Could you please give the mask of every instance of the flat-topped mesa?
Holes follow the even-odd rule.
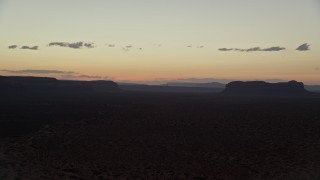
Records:
[[[5,77],[12,82],[21,83],[27,83],[31,84],[36,83],[56,83],[59,81],[55,78],[49,77],[41,77],[25,76],[8,76],[10,77]]]
[[[21,83],[14,81],[9,77],[4,76],[0,76],[0,93],[5,92],[13,92],[21,90],[21,92],[23,88],[21,84]]]
[[[307,93],[309,92],[304,89],[304,84],[301,82],[293,81],[277,83],[269,83],[262,81],[250,81],[246,82],[238,81],[234,81],[227,84],[225,89],[222,94],[232,95],[236,95],[255,96],[285,96],[300,95],[304,95],[309,94]]]
[[[7,81],[9,78],[5,76],[0,76],[0,82],[5,81]]]
[[[103,92],[120,91],[118,84],[112,81],[76,81],[58,80],[54,78],[44,77],[27,77],[11,76],[7,77],[3,76],[0,76],[0,92],[11,93],[15,92],[28,93],[82,93]]]

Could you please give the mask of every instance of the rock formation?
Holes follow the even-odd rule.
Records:
[[[309,93],[304,88],[304,84],[301,82],[293,81],[277,83],[269,83],[262,81],[250,81],[246,82],[238,81],[234,81],[227,84],[225,89],[222,93],[226,95],[247,96],[288,96],[305,95]]]

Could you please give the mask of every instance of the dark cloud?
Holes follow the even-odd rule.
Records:
[[[221,48],[217,50],[221,51],[231,51],[235,49],[232,48]]]
[[[310,50],[309,46],[310,48],[310,45],[306,43],[303,44],[296,48],[296,50],[301,51],[306,51]]]
[[[39,46],[31,46],[33,47],[29,46],[23,46],[19,49],[23,49],[34,50],[38,50]]]
[[[107,46],[112,48],[116,46],[113,44],[107,44],[109,45]]]
[[[10,49],[15,49],[19,46],[15,45],[11,45],[7,47]]]
[[[279,51],[284,50],[287,48],[276,46],[274,47],[272,47],[261,50],[263,51]]]
[[[187,48],[191,48],[192,46],[193,45],[188,45]]]
[[[204,46],[197,46],[197,48],[204,48]]]
[[[242,52],[246,51],[246,49],[242,49],[236,48],[233,50]]]
[[[96,47],[94,45],[94,43],[88,43],[80,41],[80,42],[71,43],[65,42],[52,42],[47,45],[50,46],[55,46],[66,47],[75,49],[79,49],[84,47],[88,48],[92,48]]]
[[[140,47],[133,48],[135,47],[132,45],[128,45],[123,47],[122,46],[122,50],[126,52],[136,49],[134,50],[140,50],[140,51],[144,49]]]
[[[94,43],[84,43],[84,46],[88,48],[94,48],[94,46],[95,48]]]
[[[76,49],[79,49],[85,44],[82,42],[77,42],[73,43],[69,43],[67,45],[69,46],[66,46],[72,48]]]
[[[47,45],[49,46],[56,46],[67,47],[68,45],[68,43],[60,42],[52,42]]]
[[[246,52],[250,52],[265,51],[265,52],[280,51],[285,50],[286,48],[278,46],[274,46],[269,48],[265,48],[255,47],[246,49],[234,48],[235,49],[231,48],[223,48],[217,49],[220,51],[231,51],[235,50],[233,51]]]
[[[51,70],[34,70],[30,69],[24,70],[4,70],[6,69],[0,71],[2,71],[11,73],[24,74],[74,74],[74,72],[68,71]]]
[[[243,49],[235,48],[235,51],[246,52],[262,51],[263,50],[259,47],[252,47],[254,48]]]
[[[246,52],[261,51],[261,48],[259,47],[252,47],[254,48],[245,49]]]

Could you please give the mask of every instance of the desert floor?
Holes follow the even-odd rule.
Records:
[[[24,97],[5,98],[0,104],[1,135],[0,142],[0,179],[136,179],[282,179],[320,179],[320,98],[276,98],[270,99],[258,98],[254,99],[221,97],[207,93],[203,94],[153,93],[111,93],[96,95],[43,95]]]

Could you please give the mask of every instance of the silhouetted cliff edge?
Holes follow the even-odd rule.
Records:
[[[49,92],[56,93],[79,93],[86,92],[84,93],[91,92],[100,92],[119,91],[120,89],[118,86],[118,84],[112,81],[76,81],[58,80],[54,78],[42,77],[29,77],[11,76],[5,77],[7,76],[0,76],[0,92],[12,93],[16,92],[31,93],[45,93]]]
[[[250,81],[246,82],[238,81],[234,81],[227,84],[225,89],[222,93],[226,95],[245,96],[301,96],[308,95],[311,93],[304,89],[304,84],[301,82],[293,81],[277,83],[269,83],[262,81]]]

